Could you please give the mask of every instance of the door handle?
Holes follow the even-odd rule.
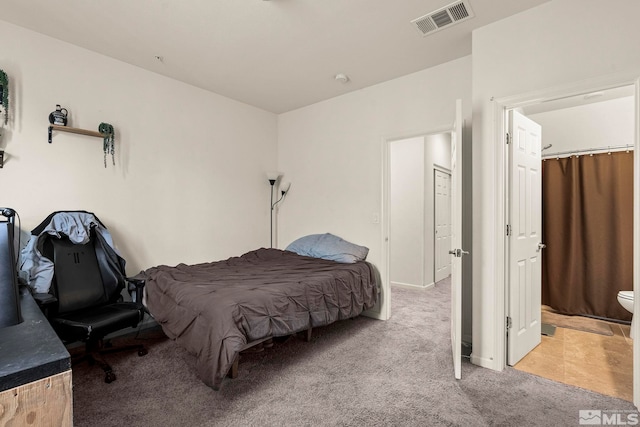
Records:
[[[456,257],[462,257],[462,255],[467,255],[470,253],[467,251],[465,251],[461,249],[454,249],[449,251],[449,254],[453,255]]]
[[[537,252],[540,252],[542,249],[546,248],[546,244],[545,244],[541,242],[539,244],[538,242],[537,248]]]

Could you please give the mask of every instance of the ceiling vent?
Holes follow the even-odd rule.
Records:
[[[424,37],[447,27],[472,18],[474,15],[467,1],[458,1],[411,21],[411,23]]]

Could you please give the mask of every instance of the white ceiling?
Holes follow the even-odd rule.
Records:
[[[471,54],[471,31],[550,0],[466,0],[476,16],[425,37],[409,22],[455,1],[448,0],[86,0],[3,0],[0,15],[3,20],[272,112],[281,113],[421,70]],[[348,74],[350,81],[342,84],[333,78],[338,73]]]

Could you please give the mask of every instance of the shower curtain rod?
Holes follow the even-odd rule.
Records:
[[[553,153],[544,154],[541,156],[543,159],[548,158],[572,155],[583,153],[587,153],[591,154],[597,152],[603,152],[624,151],[622,150],[630,151],[634,151],[634,145],[633,144],[629,145],[622,145],[602,147],[598,148],[582,149],[572,150]]]

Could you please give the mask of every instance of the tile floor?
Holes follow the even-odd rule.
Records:
[[[608,336],[571,329],[557,327],[554,336],[542,336],[542,341],[537,347],[513,367],[516,369],[560,382],[572,385],[629,401],[633,400],[632,367],[633,354],[632,349],[632,341],[629,337],[630,331],[630,326],[613,323],[609,323],[614,336]]]

